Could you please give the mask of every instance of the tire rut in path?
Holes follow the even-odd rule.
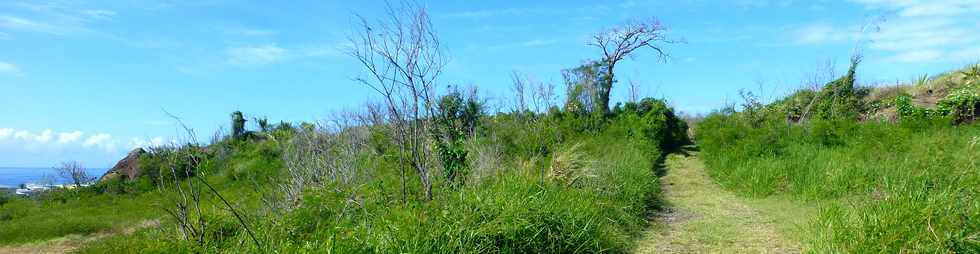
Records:
[[[642,236],[635,249],[635,253],[801,253],[799,244],[780,235],[772,220],[759,211],[754,209],[741,198],[721,188],[708,176],[700,159],[695,152],[687,155],[675,154],[669,155],[666,161],[666,175],[660,179],[667,210],[654,219],[652,228]]]

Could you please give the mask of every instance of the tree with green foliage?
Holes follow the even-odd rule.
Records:
[[[444,176],[451,183],[456,183],[466,172],[468,168],[466,162],[467,153],[464,142],[466,138],[472,134],[482,114],[482,107],[474,94],[465,99],[458,89],[453,88],[449,93],[441,97],[438,102],[435,123],[437,127],[432,130],[437,153],[442,163]]]
[[[609,78],[602,69],[606,67],[603,61],[590,61],[577,67],[563,70],[562,74],[567,90],[567,96],[565,106],[565,111],[579,115],[598,114],[605,113],[602,109],[600,86]]]

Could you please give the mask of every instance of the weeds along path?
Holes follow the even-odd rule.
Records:
[[[782,212],[780,206],[793,206],[788,202],[776,204],[769,202],[764,204],[740,198],[718,186],[705,172],[703,164],[696,153],[669,155],[666,161],[666,175],[660,179],[667,207],[666,211],[656,218],[650,230],[642,237],[635,250],[636,253],[801,253],[799,244],[795,241],[783,236],[780,232],[783,227],[777,227],[776,219],[769,218],[764,211]],[[760,211],[756,206],[765,206]],[[788,215],[793,213],[790,207]]]

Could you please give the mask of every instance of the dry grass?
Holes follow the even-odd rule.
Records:
[[[589,163],[584,152],[582,150],[582,145],[580,142],[556,152],[552,158],[549,170],[545,178],[569,186],[573,184],[582,177],[590,175],[589,168]]]

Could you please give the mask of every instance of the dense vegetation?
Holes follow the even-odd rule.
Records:
[[[421,253],[444,252],[522,252],[530,250],[549,252],[625,252],[631,245],[633,236],[643,228],[647,217],[656,207],[659,187],[653,169],[662,154],[660,148],[685,143],[685,127],[662,101],[647,99],[640,103],[631,103],[603,121],[598,129],[591,129],[576,115],[517,112],[483,118],[463,148],[469,159],[464,162],[467,169],[439,177],[431,202],[418,195],[401,196],[398,171],[392,166],[395,152],[382,133],[368,131],[359,133],[366,142],[357,151],[355,163],[360,172],[349,181],[327,181],[304,188],[295,206],[285,211],[256,203],[250,209],[250,226],[258,236],[260,244],[252,244],[243,229],[220,204],[208,205],[204,214],[210,224],[203,241],[184,241],[175,236],[181,233],[165,228],[145,230],[134,236],[117,236],[89,247],[86,251],[99,252],[138,249],[150,252],[192,251],[261,252],[304,252],[330,250],[343,253],[358,252],[402,252]],[[269,164],[274,160],[256,162],[265,146],[276,143],[271,139],[250,139],[232,142],[234,154],[223,162],[212,155],[200,165],[228,165],[217,171],[208,171],[210,181],[230,184],[245,179],[289,179],[288,169],[279,164],[279,178],[273,173],[258,178],[237,176],[236,170],[243,165]],[[278,138],[280,146],[267,148],[273,153],[290,153],[294,144],[305,136],[324,141],[337,134],[319,128],[293,129],[288,138]],[[268,170],[276,170],[277,165],[267,165]],[[202,167],[198,172],[214,170]],[[244,165],[249,172],[257,169]]]
[[[711,175],[726,187],[749,196],[790,195],[801,200],[828,203],[813,222],[806,237],[811,250],[818,252],[863,253],[888,252],[939,252],[976,253],[980,246],[977,236],[980,231],[980,165],[976,159],[980,152],[980,126],[974,124],[978,102],[977,77],[969,75],[969,70],[948,73],[932,79],[924,79],[916,85],[876,88],[855,88],[853,78],[856,60],[848,74],[817,91],[804,90],[765,106],[750,96],[737,111],[734,107],[711,114],[697,124],[697,140],[702,150]],[[938,98],[935,106],[922,103],[930,98]],[[920,103],[911,105],[912,98]]]

